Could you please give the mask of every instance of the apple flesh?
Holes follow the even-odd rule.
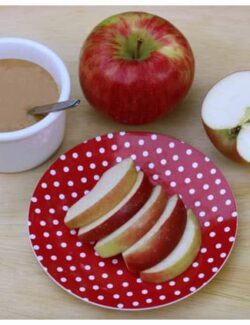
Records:
[[[142,207],[149,197],[152,190],[152,186],[147,177],[143,172],[139,172],[135,183],[129,193],[125,196],[123,200],[110,211],[96,220],[92,223],[86,226],[79,229],[78,235],[81,240],[86,243],[93,240],[95,241],[100,239],[108,235],[114,231],[130,219]]]
[[[202,107],[202,120],[207,134],[211,141],[219,151],[229,158],[236,161],[244,163],[250,163],[250,94],[249,90],[250,80],[250,71],[241,71],[232,74],[219,81],[208,93],[205,98]]]
[[[141,238],[147,232],[152,228],[161,215],[166,205],[167,200],[167,196],[161,186],[157,185],[153,190],[150,196],[146,202],[138,212],[128,221],[108,236],[96,243],[95,249],[101,257],[105,258],[114,256],[123,252],[131,246]]]
[[[168,21],[163,18],[144,12],[125,12],[108,18],[96,26],[86,40],[81,50],[79,68],[79,76],[81,87],[86,98],[93,107],[120,122],[130,124],[141,124],[150,122],[171,111],[183,100],[191,86],[194,75],[194,57],[190,45],[182,33]]]
[[[169,199],[161,216],[152,228],[141,238],[133,245],[125,251],[122,255],[128,269],[133,272],[138,272],[151,267],[159,262],[171,253],[171,251],[175,248],[183,234],[186,225],[187,215],[185,207],[182,201],[178,195],[174,195]]]
[[[87,225],[100,217],[112,209],[126,196],[133,186],[136,180],[137,176],[136,166],[131,158],[127,158],[120,163],[115,165],[106,171],[104,173],[91,191],[87,195],[83,197],[70,207],[64,220],[65,224],[70,228],[78,228]]]
[[[140,276],[143,281],[154,283],[159,283],[167,281],[172,279],[185,272],[192,263],[196,257],[199,251],[201,244],[201,231],[200,227],[199,222],[194,214],[192,210],[188,210],[187,215],[187,221],[185,229],[181,239],[173,251],[164,259],[161,262],[149,269],[145,270],[140,273]]]

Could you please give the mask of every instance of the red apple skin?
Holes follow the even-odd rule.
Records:
[[[226,130],[214,130],[209,127],[203,122],[204,127],[207,134],[209,138],[216,148],[225,156],[230,159],[243,164],[247,164],[249,165],[239,154],[237,150],[236,139],[237,135],[233,136],[234,135],[230,135],[230,130],[224,129]]]
[[[190,45],[184,36],[169,22],[163,18],[142,12],[126,12],[108,18],[95,27],[85,42],[80,52],[79,75],[80,83],[85,97],[93,107],[120,122],[128,124],[142,124],[150,122],[171,111],[183,100],[191,86],[194,76],[194,57]],[[126,39],[135,37],[142,39],[141,54],[149,43],[152,48],[142,58],[136,59],[131,54],[136,51],[137,43],[130,45],[133,50],[125,59]],[[166,52],[162,53],[160,50],[165,45]]]
[[[153,266],[158,263],[170,254],[174,248],[175,248],[183,234],[186,225],[187,219],[187,213],[184,205],[182,200],[178,197],[177,203],[172,213],[159,230],[146,244],[135,252],[125,256],[123,255],[124,260],[127,267],[131,272],[139,272],[149,268]]]
[[[138,189],[125,205],[108,219],[98,226],[87,232],[78,236],[82,242],[87,243],[94,240],[95,241],[99,240],[108,235],[115,230],[121,226],[126,222],[142,207],[149,197],[151,193],[153,186],[149,181],[146,175],[144,174],[142,182]]]

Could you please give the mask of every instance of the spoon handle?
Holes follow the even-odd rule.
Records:
[[[72,99],[74,100],[69,100],[61,102],[51,104],[42,106],[34,107],[28,110],[28,113],[34,115],[39,115],[48,113],[61,111],[67,109],[73,108],[79,105],[80,104],[80,100],[78,99]]]

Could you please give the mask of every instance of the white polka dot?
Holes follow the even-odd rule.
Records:
[[[215,174],[216,173],[216,169],[214,168],[213,167],[210,171],[211,174]]]
[[[174,142],[170,142],[169,144],[169,148],[174,148],[175,147],[175,143]]]
[[[46,239],[47,238],[51,235],[47,232],[44,232],[43,235]]]
[[[56,235],[60,237],[60,235],[61,237],[63,233],[62,232],[62,231],[58,231],[57,230]]]
[[[175,293],[174,294],[178,296],[179,295],[182,293],[178,290],[177,290],[173,292]]]
[[[100,176],[96,174],[95,176],[94,174],[94,180],[98,181],[100,178]]]
[[[130,143],[129,142],[125,142],[124,145],[125,148],[129,148],[130,147]]]
[[[196,291],[196,287],[192,286],[194,287],[190,287],[190,291],[192,292]]]
[[[103,161],[102,164],[105,168],[106,167],[108,166],[108,162],[107,161]]]
[[[137,301],[133,301],[132,304],[134,306],[138,306],[139,304],[139,302]]]
[[[90,265],[86,265],[85,264],[84,269],[88,271],[89,269],[90,271],[91,267]],[[80,255],[81,257],[81,254]]]
[[[199,214],[200,217],[205,217],[206,213],[205,211],[201,211]]]
[[[191,149],[187,149],[186,152],[187,155],[191,155],[192,154],[192,150]]]
[[[66,156],[64,154],[60,156],[61,161],[62,160],[65,160],[66,158]]]
[[[171,286],[175,286],[176,282],[175,284],[175,281],[170,281],[169,284]]]
[[[194,262],[193,264],[192,262],[192,266],[195,268],[196,268],[200,265],[199,264],[198,262]]]
[[[191,188],[190,190],[189,188],[189,192],[190,194],[194,194],[195,193],[195,189]]]
[[[210,258],[207,259],[208,264],[209,263],[213,263],[214,259],[210,257]]]
[[[57,261],[57,256],[53,255],[51,256],[51,260],[55,261],[56,259]]]
[[[60,185],[61,184],[57,181],[56,181],[53,183],[54,187],[59,187]]]
[[[121,131],[119,132],[120,136],[125,136],[126,132],[125,131]]]
[[[92,163],[88,166],[92,169],[95,169],[96,167],[95,163]]]
[[[142,155],[145,157],[149,156],[149,152],[145,150],[146,151],[143,151]]]
[[[215,182],[216,186],[217,185],[221,184],[221,179],[216,179]]]
[[[224,232],[229,232],[230,231],[230,227],[225,227],[224,230]]]
[[[81,252],[80,255],[81,258],[85,258],[86,257],[86,253],[85,252]]]
[[[158,139],[157,138],[157,136],[158,135],[155,134],[151,135],[151,139],[154,140]]]
[[[146,301],[146,303],[152,303],[152,299],[151,298],[147,298]]]
[[[51,196],[48,194],[47,193],[44,197],[46,201],[47,199],[47,201],[51,199]]]
[[[202,247],[200,251],[202,252],[200,253],[204,253],[203,254],[207,252],[207,248],[203,247]]]
[[[77,248],[78,247],[82,247],[82,242],[78,241],[76,243]]]
[[[170,186],[172,187],[176,187],[176,182],[172,181],[171,183],[170,181]]]
[[[185,178],[184,182],[187,184],[189,184],[191,181],[191,179],[189,178]]]
[[[213,206],[211,209],[212,212],[217,212],[218,211],[218,207],[217,206]]]
[[[216,273],[218,271],[218,267],[213,267],[212,270],[212,272]]]
[[[118,306],[117,307],[120,309],[121,309],[125,306],[121,303],[120,303],[116,305]]]
[[[107,136],[110,140],[111,139],[114,137],[112,133],[108,133]]]
[[[210,195],[208,195],[207,199],[210,201],[214,199],[214,197],[211,193]]]
[[[46,224],[46,223],[43,219],[41,222],[40,220],[40,225],[43,226],[47,225]]]
[[[71,255],[67,255],[66,258],[67,261],[71,261],[72,260],[72,256]]]
[[[113,284],[112,283],[108,283],[110,284],[107,284],[107,288],[112,289],[113,288]]]
[[[81,282],[82,280],[82,278],[80,277],[76,277],[75,280],[77,282]]]
[[[49,251],[50,250],[54,247],[50,244],[47,244],[46,247]]]
[[[197,179],[202,179],[203,178],[203,174],[201,173],[199,173],[196,175]]]
[[[90,275],[89,274],[88,279],[92,281],[95,280],[95,276],[94,275]]]
[[[78,171],[83,171],[84,169],[85,168],[81,165],[78,165],[77,168]]]
[[[79,195],[75,192],[72,192],[71,195],[74,199],[75,198]]]
[[[167,160],[165,159],[161,159],[160,164],[162,165],[166,165],[167,164]]]
[[[100,142],[101,140],[101,136],[98,136],[95,138],[97,142]]]
[[[201,206],[201,202],[199,201],[197,201],[194,203],[195,207],[200,207]]]
[[[51,222],[55,225],[58,225],[59,224],[59,220],[55,219]]]
[[[187,282],[186,283],[190,281],[190,278],[188,277],[184,277],[183,280],[183,282]]]
[[[35,212],[36,214],[40,214],[41,213],[41,209],[37,208],[36,207]]]
[[[229,237],[229,242],[234,242],[235,241],[235,237],[234,236],[230,236],[232,237]]]
[[[193,162],[192,165],[193,168],[197,168],[198,167],[198,163],[197,162]]]
[[[98,295],[97,298],[99,300],[103,300],[104,298],[104,296],[102,295]]]
[[[50,214],[55,214],[55,209],[54,208],[50,208],[49,211]],[[59,222],[58,221],[58,223],[59,223]],[[55,224],[55,223],[54,222],[54,224]]]
[[[227,254],[224,252],[220,254],[221,259],[222,258],[225,258]]]
[[[113,264],[117,264],[118,262],[118,260],[114,258],[113,260],[112,258],[112,262]]]
[[[159,175],[155,174],[152,176],[153,180],[158,180],[159,179]]]
[[[99,286],[97,285],[93,285],[92,289],[93,287],[93,291],[94,289],[95,291],[99,290]]]
[[[166,170],[165,173],[166,176],[170,176],[171,175],[171,171],[170,170]]]
[[[77,231],[75,229],[71,229],[70,232],[71,235],[76,235]]]
[[[130,297],[133,296],[133,292],[129,291],[125,294]]]
[[[122,285],[124,287],[128,287],[129,285],[129,283],[127,282],[123,282]]]
[[[136,158],[137,158],[135,154],[132,154],[131,157],[132,160],[136,160]]]
[[[221,243],[216,243],[215,247],[217,248],[215,249],[219,249],[223,246],[222,245]]]
[[[216,235],[216,233],[214,232],[210,232],[209,235],[211,238],[215,237]]]
[[[210,223],[211,222],[208,221],[204,222],[204,226],[207,227],[211,226],[210,225]]]
[[[209,162],[211,160],[207,157],[206,157],[203,159],[207,162]]]
[[[41,248],[37,245],[35,245],[33,246],[34,250],[39,250]]]
[[[65,199],[65,195],[61,193],[60,195],[59,193],[59,198],[60,200],[64,200]]]
[[[108,278],[108,274],[107,273],[103,273],[102,276],[102,278]]]
[[[140,279],[139,276],[136,280],[137,283],[142,283],[141,277]]]
[[[179,160],[179,156],[177,155],[173,155],[172,160],[174,161],[178,161]]]
[[[113,294],[113,298],[115,299],[119,299],[120,297],[120,295],[118,294]]]
[[[64,277],[63,277],[59,280],[64,283],[68,280]]]
[[[89,192],[89,190],[85,190],[84,193],[84,195],[87,195]]]
[[[225,204],[228,205],[226,206],[231,205],[231,203],[232,203],[230,199],[229,199],[225,201]]]
[[[69,167],[65,166],[63,169],[63,171],[67,173],[68,171],[69,173]]]
[[[76,270],[76,266],[72,265],[71,264],[70,269],[71,271],[75,271]]]
[[[63,242],[59,245],[63,248],[66,248],[67,247],[67,243]]]
[[[117,270],[116,274],[117,272],[117,275],[122,275],[123,273],[123,271],[121,270]]]
[[[57,272],[60,272],[58,273],[63,272],[63,268],[61,267],[57,267]]]
[[[178,169],[179,172],[183,172],[184,171],[184,167],[183,166],[179,166]]]
[[[42,261],[43,260],[43,256],[39,255],[40,256],[37,256],[38,261]]]
[[[238,215],[238,214],[235,210],[232,214],[232,217],[237,217]]]
[[[85,292],[86,291],[85,287],[81,287],[78,289],[82,292]],[[88,300],[88,299],[85,298],[85,300],[89,301]]]
[[[98,263],[99,268],[100,267],[104,267],[105,266],[105,262],[101,261]]]
[[[158,147],[156,150],[157,155],[158,154],[161,154],[163,152],[162,148]]]
[[[47,183],[43,182],[41,185],[42,188],[45,189],[48,187]]]
[[[86,155],[88,158],[92,157],[92,152],[91,151],[87,151],[86,154]]]
[[[142,139],[141,138],[138,142],[138,144],[142,146],[143,144],[144,146],[144,140]]]
[[[153,169],[155,166],[156,165],[152,162],[148,164],[148,168],[151,169]]]
[[[225,189],[221,189],[220,192],[221,195],[223,195],[227,192],[226,191]]]
[[[122,161],[122,158],[118,156],[116,159],[116,162],[119,163]]]
[[[87,178],[86,177],[82,177],[81,180],[82,183],[86,183],[87,182]]]
[[[143,289],[141,292],[143,295],[148,294],[148,290],[147,289]]]
[[[36,235],[34,234],[30,234],[30,239],[32,239],[32,240],[36,238]]]
[[[203,187],[204,190],[208,190],[209,189],[209,185],[208,184],[204,184]]]
[[[32,197],[31,200],[34,204],[35,203],[38,201],[36,197]]]
[[[165,300],[166,298],[166,296],[164,295],[160,295],[159,298],[161,300]]]
[[[74,184],[75,183],[71,180],[70,179],[67,183],[69,187],[72,187]]]

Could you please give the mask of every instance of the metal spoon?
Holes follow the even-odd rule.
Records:
[[[61,102],[49,104],[47,105],[34,107],[27,110],[28,114],[35,115],[39,115],[54,112],[56,112],[72,108],[76,107],[80,104],[80,100],[78,99],[72,99],[74,100],[69,100]]]

